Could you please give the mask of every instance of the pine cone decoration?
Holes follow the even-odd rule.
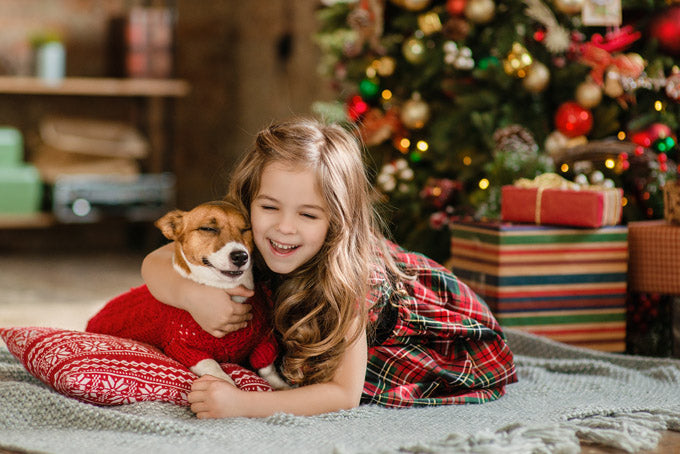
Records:
[[[465,19],[458,17],[451,17],[444,23],[443,33],[446,38],[455,41],[461,41],[465,40],[470,32],[470,25]]]
[[[493,136],[496,152],[516,152],[528,154],[532,154],[537,152],[538,148],[533,135],[525,128],[519,125],[515,124],[496,130]]]

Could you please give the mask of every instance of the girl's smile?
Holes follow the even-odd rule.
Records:
[[[320,250],[324,243],[329,224],[327,208],[318,188],[315,173],[311,170],[275,162],[266,165],[262,174],[260,188],[251,205],[251,223],[255,243],[269,268],[278,274],[288,274],[311,259]]]

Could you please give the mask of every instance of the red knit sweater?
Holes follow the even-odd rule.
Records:
[[[212,358],[219,363],[237,363],[245,366],[247,360],[256,371],[273,363],[278,352],[277,345],[265,313],[265,301],[256,294],[247,302],[253,306],[252,313],[253,317],[245,328],[232,332],[221,338],[217,338],[202,330],[189,313],[160,302],[153,297],[145,285],[132,289],[108,302],[87,324],[86,331],[112,335],[144,342],[160,349],[166,354],[188,367],[192,367],[201,360]]]

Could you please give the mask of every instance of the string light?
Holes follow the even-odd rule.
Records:
[[[560,170],[564,173],[568,172],[569,170],[569,165],[565,163],[563,163],[560,168]]]
[[[617,135],[618,140],[622,141],[626,139],[626,133],[623,131],[619,131]]]
[[[485,178],[484,178],[480,180],[478,185],[482,190],[486,190],[489,186],[489,180]]]
[[[386,89],[382,91],[381,94],[382,99],[386,100],[386,101],[391,99],[392,97],[392,92],[388,89]]]
[[[658,100],[654,102],[654,109],[657,111],[661,111],[663,108],[663,103],[659,100]]]
[[[614,160],[612,159],[606,159],[605,162],[605,167],[609,168],[607,169],[612,169],[614,168],[616,164]]]
[[[416,148],[422,152],[424,152],[428,150],[429,146],[427,142],[422,140],[421,140],[417,142],[416,147]]]
[[[472,162],[472,160],[470,156],[464,156],[463,159],[463,163],[465,166],[469,166]]]

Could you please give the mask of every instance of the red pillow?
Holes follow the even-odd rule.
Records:
[[[108,335],[53,328],[35,327],[16,327],[12,328],[0,328],[0,335],[13,355],[22,362],[28,372],[62,394],[82,401],[99,405],[117,405],[143,401],[163,401],[188,406],[187,396],[192,383],[198,377],[186,367],[165,355],[157,349],[144,343]],[[270,391],[271,387],[266,381],[253,372],[235,364],[223,364],[222,368],[230,375],[239,388],[248,391]]]

